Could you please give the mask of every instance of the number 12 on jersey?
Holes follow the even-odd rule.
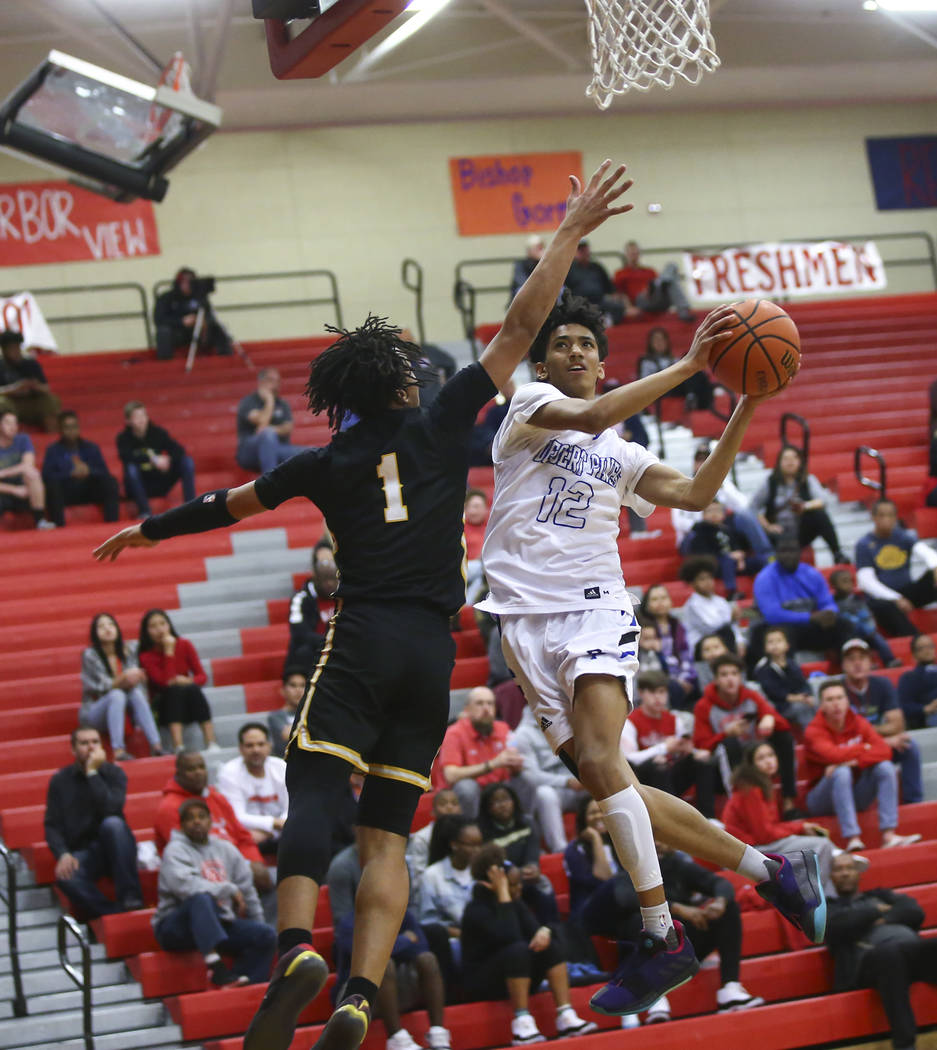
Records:
[[[554,476],[550,481],[548,491],[542,499],[536,521],[544,523],[550,522],[557,526],[576,529],[584,529],[586,522],[585,517],[573,512],[587,510],[594,495],[594,488],[585,481],[577,481],[567,487],[567,479],[561,476]]]
[[[400,478],[396,453],[389,453],[382,456],[381,461],[377,468],[377,476],[382,479],[385,502],[384,517],[385,523],[396,523],[408,521],[408,511],[402,497],[402,484]]]

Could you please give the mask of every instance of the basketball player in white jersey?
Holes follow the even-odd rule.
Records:
[[[542,328],[530,351],[538,381],[518,389],[494,442],[495,492],[482,557],[491,593],[480,607],[499,616],[504,654],[548,740],[600,806],[617,855],[634,882],[641,906],[644,934],[630,949],[610,982],[592,997],[592,1007],[602,1013],[637,1013],[692,976],[700,968],[681,926],[670,918],[653,838],[745,875],[758,884],[759,892],[818,944],[824,938],[825,906],[815,854],[764,855],[715,827],[683,799],[640,785],[620,750],[620,736],[631,705],[639,629],[623,579],[617,544],[620,508],[625,505],[648,517],[655,506],[701,509],[710,503],[733,463],[759,399],[743,396],[718,443],[693,479],[684,476],[636,444],[623,441],[611,428],[705,367],[713,350],[730,334],[731,307],[717,308],[703,321],[685,358],[660,372],[596,398],[596,383],[603,378],[607,344],[600,312],[584,300],[564,295]]]

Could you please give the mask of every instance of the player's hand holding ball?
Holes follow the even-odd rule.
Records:
[[[722,341],[710,360],[710,366],[718,381],[735,392],[761,400],[786,388],[796,375],[801,365],[800,338],[795,323],[779,305],[767,300],[747,300],[730,304],[730,337]]]

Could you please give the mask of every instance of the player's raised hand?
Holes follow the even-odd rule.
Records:
[[[612,162],[607,158],[594,173],[583,190],[577,176],[570,175],[571,191],[567,201],[567,209],[563,224],[575,226],[582,237],[594,230],[612,216],[622,214],[633,209],[633,204],[614,205],[616,201],[632,187],[633,179],[623,179],[627,167],[622,163],[608,175]]]
[[[718,348],[731,336],[737,317],[732,304],[724,304],[709,312],[697,329],[690,348],[685,356],[684,361],[693,364],[697,370],[702,370],[709,366],[712,354]]]
[[[111,537],[93,551],[93,555],[96,560],[113,562],[124,549],[130,547],[151,547],[156,546],[158,541],[148,539],[143,534],[139,523],[122,530]]]

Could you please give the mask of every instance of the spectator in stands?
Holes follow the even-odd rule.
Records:
[[[216,741],[210,706],[201,687],[208,681],[194,646],[186,639],[179,637],[166,612],[160,608],[146,611],[141,621],[139,636],[140,663],[145,671],[158,713],[160,724],[168,727],[174,748],[178,751],[183,745],[183,725],[198,721],[203,734],[206,752],[211,753],[221,751]]]
[[[181,445],[172,438],[166,430],[150,421],[145,407],[141,401],[130,401],[124,406],[125,427],[117,436],[116,442],[118,454],[124,468],[124,486],[127,494],[136,504],[141,517],[151,516],[150,497],[165,497],[180,480],[183,488],[183,499],[187,502],[195,498],[195,470],[192,458]]]
[[[41,364],[33,357],[24,357],[22,350],[23,336],[19,331],[8,329],[0,331],[0,352],[2,356],[0,363],[0,397],[13,407],[19,421],[23,424],[41,426],[48,433],[55,432],[57,425],[57,415],[61,408],[60,399],[52,393]]]
[[[718,762],[727,795],[731,790],[731,771],[742,761],[746,745],[762,740],[770,741],[779,758],[784,817],[792,820],[795,811],[796,773],[794,746],[789,723],[761,694],[743,684],[743,663],[736,655],[728,654],[716,658],[712,663],[714,678],[694,708],[693,745],[700,749],[713,752]]]
[[[63,411],[58,416],[60,440],[48,446],[43,460],[42,475],[46,493],[46,504],[50,518],[59,527],[65,526],[65,506],[85,504],[100,504],[106,522],[118,521],[120,495],[118,483],[108,469],[98,445],[81,437],[78,416],[74,411]]]
[[[600,308],[609,318],[611,324],[619,324],[624,318],[627,304],[623,296],[617,291],[605,267],[591,257],[591,248],[588,240],[584,239],[579,242],[577,251],[565,281],[565,286],[572,295],[581,297]]]
[[[698,641],[694,649],[694,658],[697,674],[698,686],[702,690],[713,681],[712,662],[718,657],[731,652],[720,634],[706,634]]]
[[[28,435],[19,432],[18,419],[13,410],[0,408],[0,515],[7,511],[29,511],[32,515],[37,529],[44,530],[55,529],[55,524],[44,517],[45,491],[40,472],[36,466],[34,445]]]
[[[841,655],[843,683],[851,709],[867,719],[892,749],[892,761],[900,768],[902,801],[906,803],[915,803],[923,800],[923,777],[920,750],[916,741],[906,730],[906,719],[897,699],[894,687],[886,677],[871,674],[871,657],[868,643],[856,637],[844,645]]]
[[[817,702],[799,665],[790,656],[790,644],[784,627],[768,627],[764,634],[764,647],[766,655],[757,662],[754,669],[754,677],[768,700],[787,720],[803,728],[812,720],[816,712]]]
[[[676,264],[669,262],[659,274],[655,269],[642,264],[639,245],[632,239],[624,245],[625,265],[614,273],[613,284],[618,291],[636,311],[652,314],[675,312],[681,321],[692,322],[696,319],[680,284],[680,276]]]
[[[820,571],[801,560],[801,544],[794,536],[784,536],[778,544],[777,559],[759,572],[754,581],[754,598],[765,623],[751,632],[750,645],[752,659],[760,658],[764,633],[768,626],[783,626],[794,649],[826,650],[832,649],[838,652],[851,635],[852,625],[841,616],[831,591]]]
[[[336,798],[330,847],[330,857],[337,855],[342,849],[356,841],[357,808],[365,777],[355,769],[350,773],[345,791]]]
[[[280,693],[285,705],[281,709],[271,712],[267,717],[267,724],[270,735],[272,753],[279,758],[284,758],[286,745],[290,737],[297,709],[304,695],[308,679],[304,669],[293,666],[286,666],[283,672]]]
[[[517,795],[508,784],[496,783],[487,786],[482,793],[478,815],[478,824],[485,842],[494,842],[503,847],[507,859],[519,870],[523,886],[523,897],[526,904],[544,923],[558,922],[557,905],[552,885],[541,872],[539,862],[541,853],[539,828],[534,821],[525,817]]]
[[[571,1005],[565,951],[551,927],[540,924],[521,898],[522,883],[519,871],[506,861],[503,848],[493,843],[481,848],[472,863],[471,873],[475,883],[471,900],[465,909],[462,931],[462,948],[465,992],[471,1001],[509,998],[514,1012],[511,1023],[512,1045],[521,1045],[545,1040],[529,1010],[529,995],[546,978],[556,1006],[556,1027],[558,1037],[581,1035],[597,1030],[597,1024],[580,1019]]]
[[[515,261],[513,265],[510,294],[511,301],[533,271],[545,251],[545,241],[541,234],[532,234],[527,238],[525,256]]]
[[[140,668],[135,645],[124,642],[120,628],[115,618],[102,611],[91,620],[89,646],[82,652],[81,665],[82,698],[78,721],[101,732],[106,729],[109,735],[115,761],[125,761],[134,758],[125,748],[125,722],[128,711],[133,721],[143,732],[150,747],[151,755],[163,755],[160,738],[144,688],[145,672]]]
[[[492,466],[491,444],[507,413],[511,398],[516,388],[513,380],[509,380],[498,394],[494,402],[485,411],[481,419],[474,425],[470,439],[469,458],[470,466]]]
[[[801,548],[810,544],[820,536],[830,549],[834,562],[846,565],[850,561],[841,548],[835,527],[825,508],[829,495],[813,474],[807,474],[803,453],[793,446],[784,446],[779,452],[773,469],[752,498],[751,504],[766,532],[772,537],[795,536]]]
[[[774,557],[774,548],[755,513],[750,510],[748,499],[734,483],[730,477],[725,478],[715,497],[727,512],[727,520],[736,533],[744,538],[750,551],[766,563]],[[674,509],[670,513],[679,551],[686,555],[685,540],[695,522],[702,520],[702,512]],[[700,444],[694,452],[693,473],[696,474],[711,453],[711,447],[708,441]]]
[[[312,575],[292,597],[289,609],[289,622],[290,642],[284,665],[301,668],[307,676],[313,673],[323,649],[330,621],[335,610],[334,594],[338,585],[337,570],[333,551],[329,544],[321,542],[312,549]]]
[[[704,635],[718,634],[731,651],[744,652],[745,644],[737,627],[738,607],[715,593],[716,567],[714,560],[706,555],[687,559],[680,568],[680,578],[694,589],[683,608],[683,623],[689,645],[694,648]]]
[[[286,786],[286,764],[281,758],[272,757],[269,732],[261,722],[248,722],[240,727],[238,734],[239,756],[225,763],[218,772],[217,787],[230,803],[239,821],[249,832],[263,855],[275,854],[281,831],[288,812],[288,796]]]
[[[783,820],[779,796],[774,784],[779,770],[778,756],[770,743],[763,741],[747,746],[742,762],[733,771],[731,796],[722,812],[722,820],[728,832],[764,852],[783,853],[810,849],[816,853],[823,887],[828,896],[831,891],[830,875],[834,852],[832,842],[822,825],[801,819]],[[860,858],[867,868],[868,860]]]
[[[599,895],[598,890],[623,871],[613,848],[598,803],[587,795],[580,803],[576,817],[576,837],[564,850],[564,866],[568,877],[570,897],[570,917],[577,921],[583,920],[585,931],[590,934],[594,927],[593,914],[607,917],[609,911],[616,917],[627,918],[627,925],[614,931],[615,939],[627,940],[640,930],[639,904],[632,887],[627,887],[625,898],[617,899],[611,887]],[[606,893],[613,893],[610,901]],[[589,903],[594,900],[595,906]]]
[[[719,577],[725,585],[727,601],[735,601],[746,597],[737,587],[737,577],[739,573],[753,574],[765,566],[765,560],[747,551],[745,539],[727,523],[725,509],[716,499],[702,513],[702,518],[693,524],[685,541],[685,551],[688,555],[709,556],[715,559]]]
[[[215,285],[212,279],[199,279],[191,268],[183,267],[175,275],[172,286],[156,298],[154,309],[154,322],[156,330],[156,357],[163,360],[172,359],[176,347],[183,346],[188,349],[192,341],[200,308],[204,310],[203,320],[199,331],[198,346],[203,351],[213,347],[217,354],[226,356],[232,354],[230,338],[222,325],[217,320],[208,298]]]
[[[896,505],[891,500],[881,499],[875,503],[872,510],[873,530],[859,539],[856,545],[857,583],[868,599],[869,605],[879,625],[891,635],[906,636],[916,634],[916,629],[907,616],[914,607],[919,608],[937,601],[937,551],[919,540],[916,533],[899,525]],[[911,561],[916,556],[925,566],[925,572],[915,580],[911,575]]]
[[[487,495],[482,489],[471,488],[467,490],[464,505],[464,532],[466,551],[466,587],[467,603],[471,604],[478,598],[482,596],[484,571],[481,560],[481,552],[490,509]]]
[[[668,589],[662,584],[653,584],[643,595],[639,609],[643,636],[647,624],[653,624],[658,641],[662,668],[678,686],[682,696],[675,706],[682,708],[687,706],[698,697],[696,670],[693,663],[692,650],[684,626],[672,613],[673,605]]]
[[[575,811],[587,793],[550,746],[530,708],[525,706],[514,736],[514,743],[524,760],[524,768],[535,788],[533,812],[543,836],[548,852],[560,852],[565,849],[567,842],[563,820],[563,813]]]
[[[268,367],[258,370],[256,390],[247,395],[239,402],[236,421],[238,442],[236,456],[237,463],[244,469],[266,473],[282,462],[303,451],[302,447],[292,445],[289,440],[294,425],[291,409],[287,401],[279,396],[280,375],[277,369]]]
[[[420,407],[427,407],[432,404],[441,388],[456,372],[457,364],[454,358],[440,347],[430,343],[419,343],[410,329],[402,329],[400,335],[401,340],[411,344],[415,348],[414,361],[415,376],[420,386]]]
[[[507,723],[495,718],[495,697],[491,689],[480,685],[471,691],[461,717],[448,727],[437,760],[442,773],[442,786],[452,786],[459,798],[462,813],[471,818],[477,816],[482,789],[490,784],[510,781],[521,788],[522,795],[528,803],[532,802],[533,788],[523,777],[524,759],[511,741],[511,731]]]
[[[415,884],[419,884],[423,874],[429,864],[430,848],[432,837],[436,824],[442,817],[461,816],[461,808],[457,794],[451,789],[442,789],[435,793],[432,800],[432,820],[409,836],[406,856],[411,878]]]
[[[174,830],[162,857],[159,875],[159,902],[152,920],[154,936],[162,948],[169,951],[200,951],[208,968],[210,981],[215,987],[267,982],[277,944],[275,931],[263,921],[263,912],[248,863],[231,843],[212,834],[212,819],[208,805],[198,798],[185,800],[179,807],[180,830]],[[233,955],[233,969],[229,969],[219,953]]]
[[[891,749],[865,718],[851,710],[845,688],[840,680],[829,679],[819,689],[819,711],[805,731],[806,771],[808,781],[807,808],[811,816],[835,813],[848,851],[853,852],[865,848],[856,814],[877,801],[883,849],[907,845],[920,839],[920,835],[902,836],[896,833],[898,822],[897,772],[891,761]]]
[[[419,1045],[402,1025],[400,1015],[402,1006],[398,985],[398,966],[413,966],[418,987],[430,1021],[427,1041],[431,1050],[450,1050],[451,1035],[444,1027],[445,988],[439,964],[413,912],[407,908],[377,995],[377,1012],[383,1021],[387,1034],[387,1050],[419,1050]],[[326,875],[330,905],[335,926],[335,960],[337,977],[336,990],[341,989],[349,976],[354,922],[354,900],[362,875],[358,847],[354,842],[334,857]]]
[[[44,821],[46,842],[55,858],[55,882],[75,908],[89,918],[115,912],[139,909],[144,904],[137,869],[137,851],[135,838],[123,815],[128,777],[119,767],[107,762],[98,731],[92,727],[81,725],[71,733],[71,746],[75,761],[54,773],[49,782]],[[95,883],[105,874],[114,880],[117,902],[106,899]]]
[[[693,786],[696,790],[695,806],[708,818],[714,818],[715,771],[709,750],[694,748],[689,732],[684,730],[668,707],[667,677],[659,670],[639,673],[636,682],[640,704],[626,720],[622,737],[622,750],[641,783],[681,796]]]
[[[937,658],[933,636],[921,634],[912,639],[911,654],[915,661],[915,667],[901,675],[898,684],[898,700],[909,728],[913,729],[937,725]]]
[[[637,379],[653,375],[674,363],[671,339],[667,328],[655,327],[648,332],[644,354],[637,362]],[[711,408],[713,401],[713,386],[703,370],[674,387],[664,396],[684,398],[687,411]]]
[[[891,1031],[894,1050],[913,1050],[916,1044],[917,1025],[909,995],[911,984],[916,981],[934,982],[937,977],[937,939],[920,937],[918,932],[924,921],[924,911],[913,897],[884,888],[859,891],[861,868],[849,854],[843,854],[834,859],[832,879],[838,895],[828,903],[827,943],[834,960],[833,991],[838,992],[858,988],[875,988],[881,999]]]
[[[261,894],[272,888],[271,876],[250,833],[238,820],[230,803],[216,788],[208,786],[208,775],[203,755],[196,751],[181,751],[176,755],[175,772],[163,787],[163,796],[155,817],[155,839],[158,850],[162,853],[170,839],[172,831],[179,828],[179,806],[188,799],[202,799],[208,807],[212,820],[212,834],[233,843],[250,865],[255,886]]]
[[[889,644],[876,628],[876,621],[864,596],[860,593],[856,592],[851,570],[847,568],[834,570],[829,576],[829,584],[840,614],[849,622],[856,636],[866,640],[878,653],[883,666],[894,667],[903,665],[901,659],[896,657]]]

